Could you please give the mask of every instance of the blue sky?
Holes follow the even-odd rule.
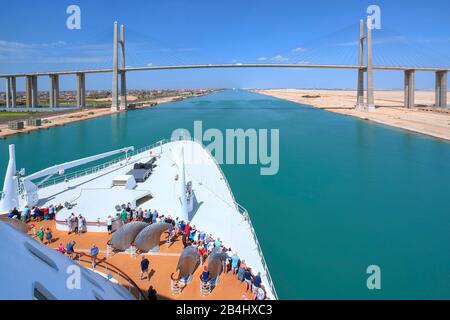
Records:
[[[0,73],[111,67],[112,61],[112,26],[115,19],[127,26],[127,66],[190,63],[288,62],[292,60],[310,63],[354,63],[357,56],[356,38],[358,21],[366,15],[366,8],[372,4],[380,5],[382,12],[382,29],[375,31],[375,62],[381,64],[404,64],[433,65],[447,63],[450,52],[450,23],[447,15],[450,10],[450,4],[448,0],[408,1],[377,1],[351,0],[342,1],[230,0],[169,0],[147,1],[85,0],[81,1],[49,0],[4,2],[0,15]],[[232,87],[355,87],[357,74],[353,71],[322,70],[239,69],[235,70],[210,70],[166,71],[130,73],[128,78],[129,88]],[[403,74],[396,72],[377,72],[375,85],[379,88],[402,87]],[[67,6],[75,4],[81,7],[81,30],[66,29]],[[88,89],[110,89],[111,75],[89,75],[87,79]],[[420,73],[417,77],[417,87],[430,88],[434,86],[434,74]],[[61,78],[61,90],[75,89],[74,76]],[[48,80],[41,78],[39,84],[40,89],[48,89]],[[23,80],[18,80],[18,87],[23,90]],[[2,80],[0,90],[5,90]]]

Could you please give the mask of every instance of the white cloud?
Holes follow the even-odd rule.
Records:
[[[292,50],[294,52],[302,52],[306,51],[306,49],[299,47]]]
[[[271,61],[278,62],[285,62],[289,61],[289,58],[285,57],[281,55],[278,55],[273,57],[269,60]]]
[[[265,61],[269,58],[265,57],[260,57],[256,60],[261,61]]]

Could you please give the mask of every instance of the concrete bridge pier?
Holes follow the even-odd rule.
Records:
[[[120,110],[127,110],[127,99],[126,78],[126,73],[125,68],[126,70],[125,49],[125,29],[124,25],[121,25],[120,33],[120,37],[121,55],[121,64],[120,79],[121,83],[120,86],[121,90],[120,97]]]
[[[49,107],[54,108],[59,106],[59,76],[57,75],[51,75],[49,76],[50,80],[49,101]]]
[[[77,106],[78,108],[82,108],[86,106],[86,98],[85,79],[85,73],[77,73]]]
[[[366,111],[371,112],[375,111],[374,95],[373,72],[373,67],[372,34],[372,19],[370,15],[367,18],[367,69],[366,73],[367,79],[367,96]]]
[[[448,71],[437,71],[436,73],[436,77],[435,98],[435,102],[436,100],[435,106],[439,108],[447,108],[447,103],[448,81]]]
[[[415,104],[414,98],[415,94],[415,71],[413,70],[405,70],[404,77],[405,81],[404,86],[404,104],[405,108],[414,108]]]
[[[6,80],[6,108],[11,108],[11,77],[7,77]]]
[[[37,76],[30,75],[26,75],[26,106],[32,108],[34,108],[38,106],[38,87]]]
[[[111,98],[112,96],[111,111],[113,112],[118,111],[119,106],[118,91],[118,24],[116,21],[114,24],[113,52],[113,68],[112,76],[113,78],[112,83],[112,87]]]
[[[365,38],[364,33],[364,22],[361,18],[360,22],[359,39],[359,64],[358,75],[357,94],[357,98],[356,109],[359,110],[363,110],[364,108],[364,71],[365,73],[364,66],[364,42]]]
[[[25,91],[26,103],[26,107],[31,107],[31,99],[32,101],[31,95],[31,91],[32,83],[31,76],[28,76],[28,74],[25,78],[25,84],[26,88]]]
[[[17,77],[13,76],[11,77],[10,78],[11,96],[11,106],[12,108],[16,108],[17,106],[17,95],[16,82],[16,78]]]

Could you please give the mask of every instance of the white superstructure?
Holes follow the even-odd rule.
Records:
[[[0,222],[0,250],[2,257],[0,265],[0,300],[134,300],[135,298],[121,285],[108,280],[104,277],[76,263],[62,254],[38,242],[6,222]]]
[[[37,191],[38,198],[37,205],[42,207],[61,204],[66,205],[56,216],[58,230],[68,230],[66,219],[73,213],[77,215],[81,214],[86,218],[88,231],[95,232],[106,232],[106,217],[117,214],[115,208],[128,203],[137,208],[156,210],[162,215],[176,217],[190,221],[191,225],[219,239],[238,254],[255,271],[260,271],[270,299],[277,297],[261,250],[247,212],[237,204],[227,181],[216,161],[203,147],[200,143],[188,140],[179,141],[163,142],[139,151],[116,162],[51,180],[45,181]],[[148,162],[155,158],[156,165],[148,179],[142,182],[137,182],[130,178],[129,172],[137,164]],[[28,202],[23,194],[19,199],[21,208]]]

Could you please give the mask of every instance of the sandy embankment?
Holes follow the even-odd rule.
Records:
[[[27,133],[38,130],[47,129],[51,127],[64,125],[70,123],[81,121],[83,121],[94,118],[109,115],[116,112],[111,112],[110,108],[93,108],[91,109],[76,110],[72,112],[56,115],[48,115],[41,117],[37,114],[32,118],[40,118],[44,120],[48,121],[48,123],[42,123],[42,125],[38,127],[27,126],[22,130],[10,130],[7,123],[0,125],[0,139],[5,138],[12,135],[19,134]],[[165,97],[156,99],[151,101],[159,104],[173,101],[181,98],[183,96],[174,96],[170,97]],[[144,106],[142,107],[138,107],[139,109],[149,107],[151,106]],[[27,120],[20,120],[23,121]]]
[[[354,109],[356,101],[356,92],[348,90],[314,90],[292,89],[269,89],[265,90],[253,90],[256,92],[274,97],[312,106],[329,111],[356,117],[363,119],[420,133],[443,139],[450,140],[450,110],[445,112],[429,111],[420,108],[408,109],[404,108],[403,97],[403,91],[376,91],[375,95],[377,110],[373,112],[358,111]],[[434,104],[435,95],[433,91],[416,91],[415,100],[416,105],[430,106]]]

